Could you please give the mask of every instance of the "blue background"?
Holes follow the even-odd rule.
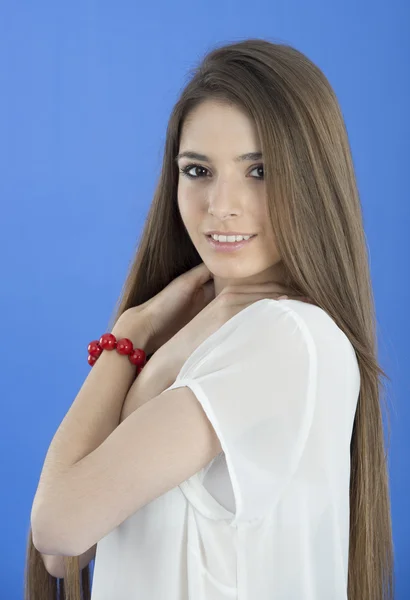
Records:
[[[410,465],[409,350],[409,185],[409,21],[405,2],[258,0],[254,2],[210,0],[206,3],[117,1],[25,2],[0,2],[0,167],[1,234],[0,238],[2,339],[1,358],[0,512],[1,516],[0,581],[1,599],[16,600],[23,597],[23,573],[31,507],[45,455],[54,434],[89,372],[86,348],[106,327],[115,305],[151,201],[160,168],[168,116],[193,66],[214,46],[254,37],[289,43],[306,53],[324,71],[336,91],[346,119],[363,206],[377,313],[380,362],[394,382],[388,386],[392,429],[390,468],[398,600],[410,599],[410,533],[409,510]]]

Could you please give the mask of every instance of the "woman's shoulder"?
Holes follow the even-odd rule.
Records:
[[[317,347],[328,348],[329,352],[344,352],[351,356],[353,368],[357,368],[357,359],[354,347],[348,335],[330,314],[318,305],[294,299],[275,300],[268,298],[253,303],[254,309],[245,313],[242,321],[246,333],[242,338],[257,340],[264,346],[270,346],[282,342],[288,342],[297,346],[303,341],[307,347],[314,345]]]
[[[254,309],[245,314],[245,317],[249,316],[248,322],[254,324],[259,323],[268,327],[283,324],[288,325],[289,330],[295,328],[304,329],[312,334],[322,334],[329,335],[349,341],[347,336],[331,315],[323,309],[317,305],[299,300],[291,299],[275,300],[270,298],[266,298],[258,301],[251,305]]]

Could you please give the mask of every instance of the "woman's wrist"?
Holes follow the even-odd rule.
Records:
[[[133,347],[142,349],[147,355],[151,353],[150,342],[151,338],[147,327],[144,323],[144,319],[134,314],[131,316],[126,310],[119,318],[112,329],[111,333],[116,337],[117,341],[122,338],[129,338],[133,344]]]

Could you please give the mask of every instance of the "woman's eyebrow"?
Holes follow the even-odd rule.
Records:
[[[178,154],[175,158],[176,163],[182,158],[187,158],[195,160],[199,160],[208,162],[212,162],[208,156],[192,151],[185,151]],[[263,156],[261,152],[251,152],[238,156],[234,159],[236,163],[237,162],[248,161],[260,160]]]

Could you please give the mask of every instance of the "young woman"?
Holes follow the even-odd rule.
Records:
[[[393,555],[387,471],[382,422],[380,377],[387,377],[378,364],[373,300],[362,214],[347,133],[335,94],[323,73],[304,54],[289,46],[254,38],[215,49],[204,58],[182,93],[170,117],[161,176],[138,250],[110,328],[117,339],[128,338],[151,358],[137,376],[126,356],[102,351],[50,445],[33,504],[27,554],[26,589],[29,600],[63,598],[91,600],[256,598],[260,600],[393,600]],[[87,563],[96,555],[92,594]]]

